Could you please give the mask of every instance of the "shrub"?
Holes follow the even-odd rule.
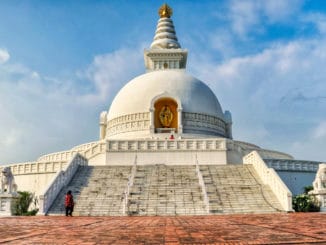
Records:
[[[310,190],[311,192],[313,190],[313,186],[311,184],[310,186],[306,186],[302,189],[304,189],[304,194],[308,194]]]
[[[27,216],[36,215],[36,214],[38,211],[38,209],[35,209],[28,211],[30,205],[34,200],[34,204],[36,199],[35,199],[33,194],[27,191],[18,191],[18,198],[15,204],[14,211],[14,215],[23,216]]]
[[[320,211],[320,206],[318,202],[315,198],[315,197],[306,193],[298,195],[297,195],[293,197],[293,202],[292,200],[293,208],[296,212],[316,212]]]

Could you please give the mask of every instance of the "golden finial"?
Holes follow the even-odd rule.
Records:
[[[173,12],[171,7],[169,7],[166,3],[164,4],[160,7],[158,12],[160,17],[162,18],[165,17],[169,18],[171,17]]]

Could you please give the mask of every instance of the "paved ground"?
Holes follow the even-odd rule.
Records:
[[[292,214],[241,215],[192,216],[162,217],[75,217],[53,216],[23,217],[6,217],[0,218],[0,243],[17,244],[214,244],[326,244],[326,214],[314,213],[294,213]]]

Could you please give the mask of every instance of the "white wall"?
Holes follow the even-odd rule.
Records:
[[[57,173],[40,173],[34,174],[36,173],[29,173],[31,174],[17,175],[15,177],[15,181],[18,186],[18,191],[28,191],[33,193],[37,196],[41,194],[43,194],[44,190],[49,184],[52,180],[54,176]]]
[[[134,162],[136,154],[137,156],[137,164],[145,165],[154,164],[179,165],[194,165],[196,160],[196,156],[197,154],[198,164],[214,164],[218,165],[223,164],[227,164],[226,151],[181,151],[159,152],[155,151],[151,152],[146,152],[142,151],[138,152],[108,152],[106,162],[107,165],[132,165]]]

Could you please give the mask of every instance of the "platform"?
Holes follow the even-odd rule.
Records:
[[[236,215],[190,216],[161,217],[157,216],[147,217],[76,217],[54,216],[18,217],[0,217],[0,243],[11,244],[214,244],[326,244],[326,214],[318,213],[292,213],[290,214]]]

